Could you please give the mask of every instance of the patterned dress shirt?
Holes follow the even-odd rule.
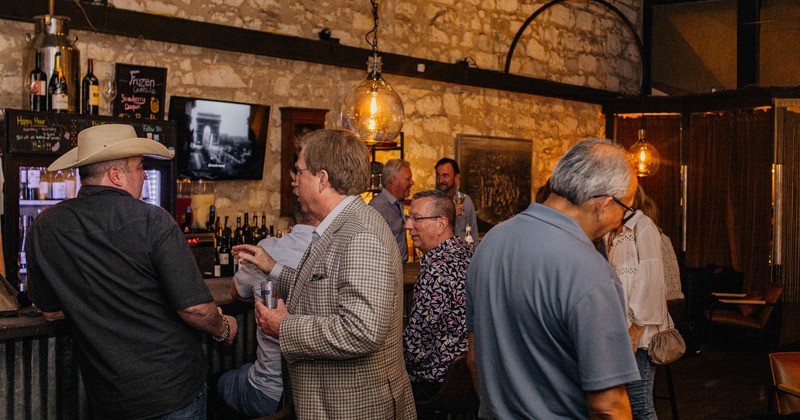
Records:
[[[425,254],[421,261],[421,270],[414,287],[412,308],[409,317],[409,321],[404,333],[405,363],[411,382],[442,382],[453,359],[467,350],[466,305],[465,283],[468,269],[473,253],[462,240],[453,236]]]

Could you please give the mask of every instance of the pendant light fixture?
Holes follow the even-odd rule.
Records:
[[[341,119],[343,127],[354,132],[369,146],[377,145],[390,146],[395,144],[395,140],[402,129],[404,117],[404,110],[402,102],[399,96],[392,87],[388,85],[381,75],[382,58],[378,56],[378,42],[377,37],[378,21],[378,5],[376,0],[371,0],[374,26],[372,30],[366,34],[365,38],[372,48],[372,53],[367,62],[367,78],[353,87],[347,95],[341,107]]]
[[[638,141],[631,146],[628,150],[628,154],[634,165],[638,177],[645,177],[655,175],[659,169],[660,163],[660,156],[654,146],[646,141],[646,136],[644,122],[644,114],[641,118],[642,124],[638,136]]]

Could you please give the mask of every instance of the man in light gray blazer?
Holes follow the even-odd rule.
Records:
[[[289,391],[298,419],[309,419],[416,419],[415,407],[403,358],[402,335],[402,265],[396,242],[384,220],[375,210],[367,206],[358,195],[367,188],[369,175],[369,155],[365,145],[350,132],[342,130],[320,130],[306,135],[301,141],[302,148],[296,164],[293,186],[303,209],[322,221],[315,231],[315,239],[305,254],[296,273],[278,273],[281,297],[277,309],[268,309],[260,302],[256,303],[258,325],[264,333],[280,339],[281,352],[287,364],[289,382],[284,388]],[[262,248],[245,245],[234,247],[233,253],[244,264],[252,264],[268,274],[276,263]]]

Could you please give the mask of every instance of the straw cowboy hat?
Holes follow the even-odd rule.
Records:
[[[144,156],[164,160],[173,158],[174,151],[168,149],[160,143],[150,139],[138,138],[133,126],[121,124],[107,124],[92,127],[82,130],[78,135],[77,146],[60,157],[48,167],[48,171],[54,171],[78,167],[100,162],[137,156]]]

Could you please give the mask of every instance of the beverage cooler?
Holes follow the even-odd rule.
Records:
[[[77,169],[50,173],[45,170],[56,158],[76,146],[78,133],[83,129],[100,124],[119,123],[132,125],[139,136],[154,139],[174,151],[176,142],[176,131],[174,122],[149,120],[123,119],[62,113],[51,113],[5,109],[0,112],[2,135],[0,143],[4,179],[2,229],[4,262],[8,281],[23,290],[26,273],[25,255],[20,253],[28,226],[42,210],[61,201],[75,196],[80,187],[80,181]],[[176,194],[176,171],[175,160],[145,159],[146,178],[141,199],[164,208],[174,215]]]

